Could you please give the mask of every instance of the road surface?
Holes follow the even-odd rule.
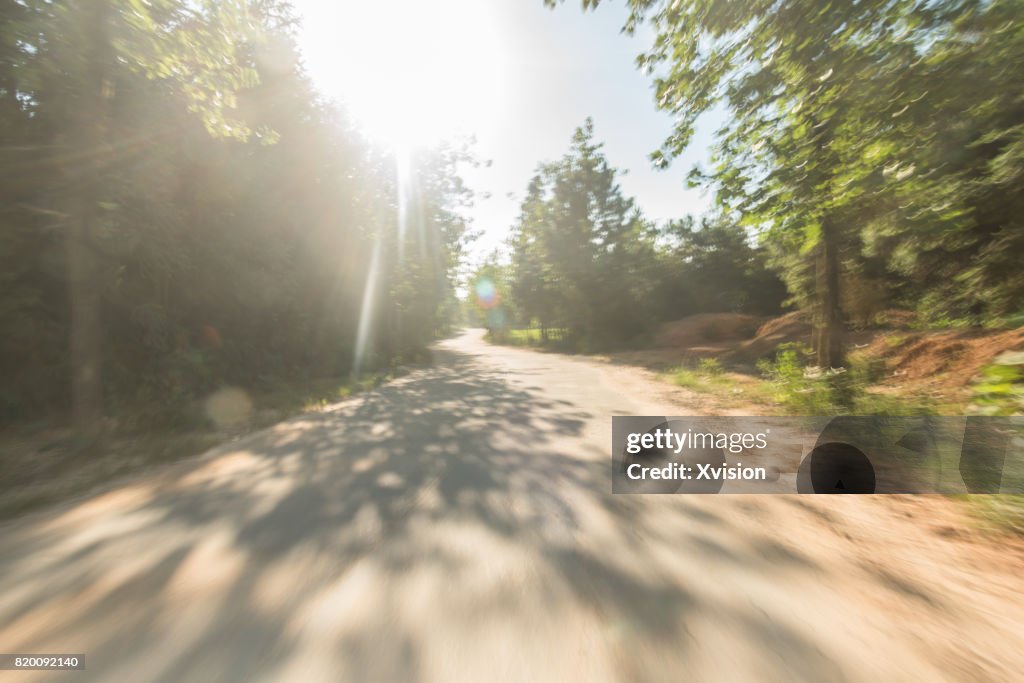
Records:
[[[155,475],[136,479],[105,493],[0,527],[0,652],[85,653],[84,672],[6,672],[4,680],[183,681],[815,681],[1019,680],[1024,667],[1021,552],[974,538],[955,503],[938,498],[753,496],[612,496],[609,475],[611,414],[698,414],[703,407],[632,370],[590,360],[487,345],[473,330],[438,345],[435,365],[327,410],[295,418]]]

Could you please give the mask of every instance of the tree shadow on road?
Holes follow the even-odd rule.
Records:
[[[609,628],[598,635],[615,649],[635,643],[665,659],[657,662],[618,657],[616,678],[655,678],[684,663],[693,642],[689,624],[699,612],[716,614],[754,648],[786,646],[792,655],[780,672],[815,680],[842,680],[816,646],[782,623],[761,621],[758,613],[717,604],[680,582],[650,550],[653,542],[726,565],[771,568],[778,560],[777,548],[753,547],[745,552],[716,545],[709,535],[727,524],[712,513],[688,502],[675,506],[687,536],[667,537],[660,521],[635,498],[612,495],[607,454],[581,437],[593,416],[567,401],[513,385],[492,365],[448,349],[437,364],[329,411],[299,417],[229,447],[147,499],[100,519],[65,546],[54,529],[22,541],[23,556],[4,560],[10,573],[0,614],[15,645],[37,650],[44,644],[73,650],[85,634],[90,680],[252,680],[296,675],[307,678],[415,680],[423,675],[428,638],[440,638],[411,606],[440,594],[438,622],[454,621],[482,633],[502,619],[513,620],[528,648],[533,625],[541,635],[559,624],[531,623],[529,614],[582,614]],[[784,560],[814,570],[808,559],[794,555]]]

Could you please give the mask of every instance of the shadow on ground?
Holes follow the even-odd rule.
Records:
[[[220,459],[205,460],[177,481],[107,514],[97,513],[81,524],[58,522],[8,540],[0,554],[0,621],[7,651],[53,648],[86,652],[89,680],[248,680],[283,677],[317,661],[348,680],[416,680],[424,676],[424,640],[433,622],[406,616],[433,591],[444,591],[444,620],[465,609],[466,628],[500,619],[533,601],[555,615],[565,608],[611,627],[600,635],[614,645],[618,633],[684,661],[693,644],[688,623],[703,609],[755,649],[786,653],[785,660],[765,661],[764,672],[811,680],[843,680],[840,671],[806,638],[760,611],[719,604],[671,576],[649,549],[654,542],[724,568],[818,571],[811,560],[761,538],[738,549],[715,540],[730,523],[694,502],[678,501],[680,533],[668,533],[639,498],[612,497],[606,455],[582,438],[591,413],[508,382],[499,369],[475,356],[440,350],[437,364],[329,412],[303,416],[226,448]],[[623,657],[613,678],[650,678],[660,664]],[[517,636],[529,647],[529,623],[519,619]],[[310,641],[329,650],[311,653]],[[456,588],[469,597],[461,604]]]

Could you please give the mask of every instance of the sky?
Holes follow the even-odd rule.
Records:
[[[695,162],[705,163],[716,122],[713,113],[700,121],[689,151],[666,171],[654,170],[648,158],[672,129],[672,116],[655,108],[651,79],[635,68],[634,58],[650,44],[653,33],[646,27],[631,38],[619,32],[627,13],[622,2],[605,2],[595,11],[583,12],[577,0],[549,9],[536,0],[292,0],[302,23],[298,41],[307,71],[322,94],[343,104],[366,132],[381,143],[400,148],[429,145],[445,138],[474,135],[476,157],[491,163],[462,173],[477,196],[468,214],[481,236],[470,249],[477,262],[501,245],[518,214],[519,201],[538,164],[560,158],[568,148],[573,131],[590,115],[609,162],[626,173],[619,181],[626,195],[634,197],[646,216],[658,221],[705,212],[711,204],[708,193],[686,187],[685,176]]]

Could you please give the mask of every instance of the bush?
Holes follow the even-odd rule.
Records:
[[[713,358],[706,358],[700,360],[698,364],[698,372],[705,375],[712,376],[720,376],[724,373],[724,369],[719,361]]]
[[[852,408],[856,397],[855,386],[845,369],[826,370],[807,364],[812,353],[806,345],[794,343],[780,345],[775,361],[759,361],[758,368],[775,387],[775,399],[793,413],[803,415],[829,415],[847,411]]]
[[[874,358],[854,357],[849,360],[849,371],[851,375],[853,383],[859,386],[864,386],[877,383],[883,380],[886,374],[887,367],[885,359],[881,358]]]
[[[971,411],[978,414],[1000,416],[1024,415],[1024,351],[1002,353],[993,363],[983,368],[981,375],[973,389],[974,399],[971,406]]]
[[[758,368],[775,389],[773,398],[794,415],[871,415],[894,416],[927,415],[936,413],[935,406],[926,398],[911,399],[867,392],[866,387],[875,382],[884,374],[884,367],[872,361],[854,361],[848,369],[824,370],[807,364],[812,356],[810,349],[802,344],[782,344],[774,362],[760,361]]]

